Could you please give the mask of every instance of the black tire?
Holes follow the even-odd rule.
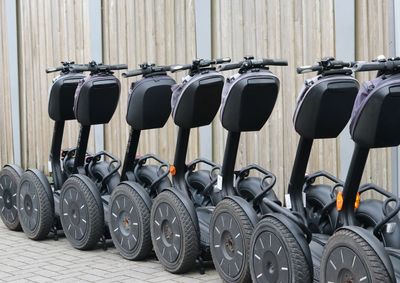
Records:
[[[95,248],[104,232],[104,214],[100,196],[95,197],[94,193],[99,193],[95,185],[87,176],[79,175],[73,175],[65,182],[61,190],[60,201],[60,218],[64,233],[72,246],[77,249],[82,250],[89,250]]]
[[[305,283],[312,282],[311,272],[303,252],[295,237],[290,231],[290,229],[275,217],[267,216],[258,223],[251,238],[250,261],[250,265],[251,275],[253,282],[260,282]]]
[[[251,235],[254,227],[246,213],[236,202],[231,199],[223,199],[216,207],[212,215],[210,226],[210,246],[213,262],[219,274],[224,281],[229,282],[251,282],[251,278],[248,261]]]
[[[130,260],[139,260],[147,258],[152,250],[151,234],[150,229],[150,210],[139,194],[130,186],[126,184],[121,184],[115,188],[111,196],[109,214],[109,228],[111,236],[115,246],[123,258]]]
[[[17,193],[17,205],[19,213],[20,221],[23,230],[27,237],[33,240],[41,240],[47,237],[53,225],[54,217],[54,206],[50,199],[51,188],[46,177],[38,171],[28,170],[22,174]]]
[[[17,201],[17,191],[21,176],[22,172],[22,169],[14,165],[15,168],[10,166],[6,166],[1,170],[0,175],[0,217],[5,225],[9,230],[16,231],[21,231],[21,227],[18,214]]]
[[[386,269],[382,261],[373,248],[358,234],[350,230],[343,229],[336,232],[328,241],[325,247],[322,257],[320,270],[321,274],[320,278],[322,282],[326,282],[330,281],[335,282],[372,282],[376,283],[391,282],[389,273]]]
[[[144,165],[146,166],[141,166],[138,170],[137,175],[138,173],[138,181],[148,192],[151,197],[154,198],[163,190],[172,186],[172,184],[168,176],[164,178],[155,186],[154,191],[155,192],[150,192],[149,193],[148,188],[153,182],[159,178],[158,172],[159,168],[158,166],[154,165]]]
[[[199,253],[199,238],[194,224],[186,208],[179,198],[173,193],[169,191],[164,191],[155,198],[151,211],[151,233],[154,250],[158,259],[167,271],[174,273],[184,273],[193,268]]]

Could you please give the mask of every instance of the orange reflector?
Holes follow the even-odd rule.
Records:
[[[336,201],[336,209],[339,211],[341,211],[343,206],[343,194],[340,190],[337,194]]]
[[[355,204],[354,206],[356,209],[359,208],[360,202],[360,194],[358,193],[357,192]]]
[[[176,167],[174,165],[170,165],[170,167],[169,171],[172,176],[175,176],[176,174]]]

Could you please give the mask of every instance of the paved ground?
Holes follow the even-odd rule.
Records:
[[[61,238],[57,241],[50,239],[41,242],[37,242],[30,240],[21,232],[13,232],[8,230],[0,220],[0,282],[105,282],[186,282],[190,283],[203,282],[221,282],[217,273],[212,267],[207,267],[205,275],[201,275],[196,271],[183,275],[175,275],[164,271],[162,267],[154,258],[147,261],[137,262],[127,261],[120,257],[115,248],[111,247],[106,251],[99,249],[92,251],[80,251],[73,249],[65,238]]]

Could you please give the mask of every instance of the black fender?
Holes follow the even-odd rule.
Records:
[[[252,206],[246,200],[241,197],[237,196],[229,196],[225,198],[228,199],[230,199],[237,203],[243,210],[245,212],[253,226],[254,228],[259,221],[259,217],[258,217],[256,212]]]
[[[195,207],[191,199],[185,194],[178,189],[176,189],[172,187],[168,188],[164,188],[163,191],[169,191],[178,197],[185,207],[189,214],[196,228],[200,239],[200,232],[199,223]]]
[[[24,171],[19,165],[13,164],[5,164],[3,168],[9,167],[11,168],[20,176],[22,175]]]
[[[78,178],[83,182],[85,183],[85,184],[89,189],[96,200],[97,203],[102,214],[104,215],[104,210],[100,193],[95,183],[87,176],[80,174],[75,174],[71,176]]]
[[[92,172],[93,175],[97,174],[101,176],[101,180],[103,180],[105,176],[107,176],[113,168],[111,167],[110,169],[110,163],[106,161],[101,161],[93,165]],[[107,191],[110,192],[119,184],[121,178],[119,173],[115,172],[108,180],[106,185],[107,187]]]
[[[31,172],[39,179],[43,186],[50,202],[53,213],[55,212],[55,206],[54,201],[53,192],[51,188],[50,184],[47,178],[42,171],[41,171],[37,169],[30,169],[32,168],[25,170]]]
[[[383,210],[384,202],[380,200],[372,199],[368,199],[361,202],[359,207],[356,211],[356,216],[358,221],[365,225],[365,224],[369,226],[368,228],[372,228],[376,226],[380,221],[386,218]],[[386,246],[399,249],[400,247],[399,238],[400,240],[400,220],[397,215],[392,218],[389,222],[396,224],[393,233],[386,233],[385,229],[382,230],[382,236],[385,247]]]
[[[151,210],[152,204],[152,200],[145,188],[142,187],[139,183],[132,181],[125,181],[120,183],[130,187],[133,190],[138,193],[145,203],[148,209]]]
[[[298,226],[297,224],[283,215],[278,213],[270,213],[262,217],[268,216],[273,217],[285,225],[295,238],[297,242],[301,248],[306,259],[309,267],[310,272],[313,272],[313,264],[312,257],[309,245],[304,234]],[[312,275],[311,278],[313,277]]]
[[[357,234],[365,240],[373,249],[381,260],[389,274],[390,278],[390,282],[396,282],[396,279],[394,269],[391,261],[390,258],[383,245],[371,232],[363,228],[356,226],[345,226],[336,230],[336,231],[345,230],[349,230]]]

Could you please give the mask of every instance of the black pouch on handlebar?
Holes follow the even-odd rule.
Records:
[[[368,92],[368,83],[360,90],[353,110],[350,131],[353,140],[362,146],[369,148],[388,147],[400,145],[400,131],[398,131],[400,124],[400,74],[396,74],[391,76],[379,77],[369,83],[375,86]]]
[[[293,119],[295,130],[303,137],[312,139],[321,138],[333,138],[337,137],[349,121],[354,102],[359,88],[359,84],[357,80],[350,76],[341,74],[343,75],[318,76],[309,81],[301,91],[298,99]]]
[[[96,74],[88,76],[80,82],[76,90],[75,95],[74,111],[76,119],[83,125],[107,124],[110,121],[115,111],[118,104],[120,93],[120,81],[115,76],[108,74]]]
[[[74,97],[76,89],[80,81],[85,77],[83,74],[79,74],[69,73],[70,74],[61,75],[55,78],[50,88],[49,93],[48,113],[50,118],[55,121],[63,121],[76,119],[73,111],[74,103]]]
[[[132,84],[129,91],[128,106],[126,118],[127,123],[133,128],[137,130],[141,130],[158,128],[162,128],[167,121],[171,112],[171,95],[172,93],[171,86],[177,82],[167,75],[158,75],[143,78]]]
[[[261,129],[268,119],[274,107],[279,90],[280,82],[278,78],[270,72],[265,70],[260,70],[256,72],[249,71],[245,73],[236,75],[227,80],[224,86],[220,111],[220,117],[223,127],[228,130],[233,132],[252,131],[257,131]]]
[[[224,82],[224,77],[220,74],[214,71],[209,70],[207,73],[199,73],[185,80],[182,84],[173,86],[173,92],[171,101],[172,113],[176,126],[177,125],[184,128],[192,128],[204,126],[210,124],[214,118],[220,105],[221,99],[221,94]]]

